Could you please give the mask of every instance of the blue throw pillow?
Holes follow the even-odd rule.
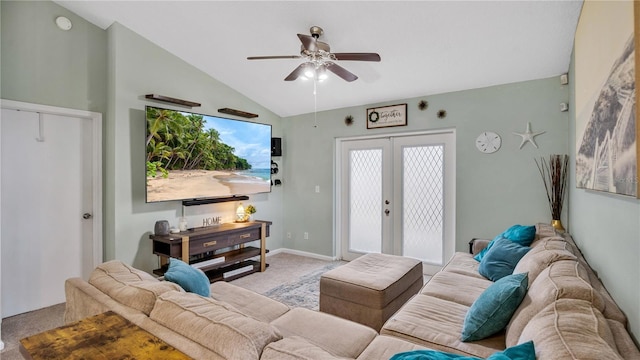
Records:
[[[176,283],[186,291],[195,293],[205,297],[210,297],[210,283],[208,277],[200,270],[192,267],[179,259],[170,258],[169,266],[167,271],[164,275],[165,280]]]
[[[496,281],[505,276],[512,274],[515,267],[519,261],[530,249],[529,247],[523,246],[504,238],[500,238],[494,242],[493,246],[487,252],[481,261],[478,270],[481,275],[493,281]]]
[[[442,352],[434,350],[415,350],[396,354],[389,359],[392,360],[448,360],[452,359],[459,360],[482,360],[479,358]],[[534,345],[532,341],[528,341],[528,342],[508,348],[503,351],[497,352],[489,356],[486,360],[536,360]]]
[[[480,340],[490,336],[504,329],[510,320],[513,314],[522,301],[527,292],[528,280],[528,275],[526,272],[507,276],[497,281],[486,289],[474,302],[467,312],[463,325],[462,336],[463,342]]]
[[[500,238],[506,238],[521,245],[526,246],[530,246],[535,238],[535,225],[528,226],[518,225],[513,225],[502,233],[497,236],[483,249],[473,258],[480,262],[486,253],[492,246],[495,241]]]

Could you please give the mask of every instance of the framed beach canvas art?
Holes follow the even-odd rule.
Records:
[[[576,187],[638,197],[638,132],[636,124],[636,101],[637,63],[636,51],[638,39],[634,35],[638,28],[633,1],[602,2],[598,1],[585,1],[583,7],[575,38],[576,140]]]

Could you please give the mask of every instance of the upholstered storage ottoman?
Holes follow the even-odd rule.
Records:
[[[420,290],[423,284],[422,261],[405,257],[382,254],[366,254],[344,265],[324,273],[320,280],[320,311],[331,314],[363,324],[379,331],[384,323],[410,298]]]

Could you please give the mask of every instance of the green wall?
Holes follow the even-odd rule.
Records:
[[[1,53],[1,88],[2,98],[12,100],[99,112],[105,114],[107,98],[107,34],[101,29],[50,1],[1,1],[2,12],[1,31],[2,36]],[[64,16],[72,20],[73,26],[70,31],[61,31],[55,24],[56,16]]]
[[[156,221],[164,219],[176,226],[178,217],[182,215],[181,202],[145,204],[145,124],[144,105],[149,104],[178,109],[185,109],[168,104],[151,102],[143,98],[145,94],[158,94],[198,102],[203,106],[192,109],[200,113],[216,115],[219,108],[227,107],[259,114],[255,121],[274,125],[272,131],[274,136],[281,135],[280,118],[264,108],[116,22],[108,30],[109,76],[109,92],[105,150],[106,162],[106,210],[105,223],[106,259],[119,259],[148,271],[158,266],[156,256],[152,255],[150,236]],[[270,194],[253,195],[248,203],[254,204],[258,210],[255,218],[274,221],[267,243],[268,248],[275,249],[282,247],[282,188],[274,187]],[[201,226],[203,217],[222,216],[224,222],[232,221],[237,204],[232,202],[222,204],[188,207],[185,214],[190,220],[190,226]]]
[[[333,229],[334,147],[336,138],[448,128],[455,128],[457,136],[456,250],[467,251],[468,241],[475,237],[492,238],[513,224],[531,224],[551,221],[543,185],[534,159],[556,153],[564,154],[568,152],[568,112],[560,112],[560,104],[568,100],[568,86],[560,85],[559,77],[409,99],[395,100],[385,104],[373,104],[317,113],[317,122],[313,113],[283,119],[285,186],[284,203],[284,231],[292,234],[292,239],[285,239],[285,247],[333,256]],[[408,103],[408,126],[367,130],[365,121],[366,107]],[[478,152],[475,146],[475,138],[484,130],[496,131],[502,138],[502,147],[498,152],[489,155]],[[531,122],[533,131],[547,131],[535,139],[539,148],[527,144],[519,149],[521,138],[511,132],[525,132],[527,122]],[[425,111],[418,110],[418,102],[423,99],[430,104]],[[354,116],[354,125],[346,126],[343,119],[349,115]],[[436,115],[439,109],[447,110],[447,118],[439,119]],[[303,232],[309,232],[309,240],[303,240]],[[320,185],[321,193],[315,193],[315,185]],[[320,83],[319,96],[323,93]],[[313,96],[309,88],[309,98]]]

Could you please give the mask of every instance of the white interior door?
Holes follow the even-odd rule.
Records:
[[[365,253],[388,253],[416,258],[423,261],[425,273],[432,274],[439,270],[455,252],[455,132],[449,131],[417,135],[413,134],[379,138],[339,140],[337,196],[340,209],[336,218],[338,241],[343,259],[352,260]]]
[[[101,123],[93,118],[62,115],[5,108],[4,102],[0,121],[2,178],[1,183],[1,240],[1,272],[2,318],[64,302],[64,281],[70,277],[87,277],[102,256],[101,236],[95,230],[101,231],[101,211],[95,207],[102,204],[95,200],[100,182],[95,180],[97,166],[101,166],[96,144],[96,127]]]

